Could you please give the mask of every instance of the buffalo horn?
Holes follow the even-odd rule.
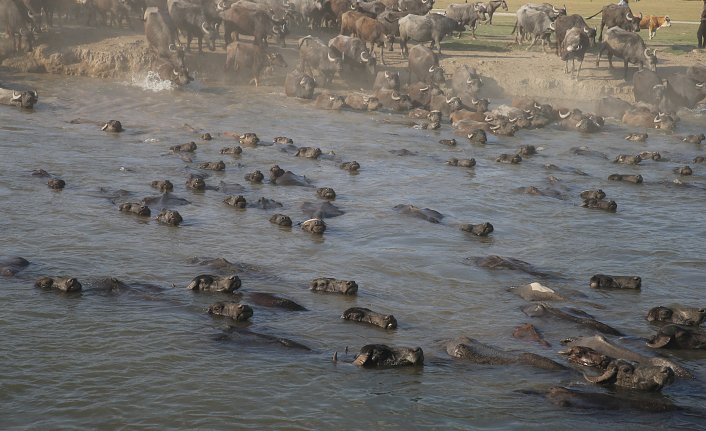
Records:
[[[694,85],[698,88],[704,88],[704,82],[699,82]]]
[[[472,83],[472,79],[470,76],[466,81],[467,84],[471,84]]]
[[[219,11],[223,11],[227,9],[226,8],[225,1],[219,1],[217,5],[217,8]]]
[[[330,52],[327,52],[328,60],[331,62],[335,62],[336,60],[335,58],[331,57]]]
[[[304,86],[306,83],[306,79],[304,76],[300,81],[299,85],[302,86]]]
[[[420,87],[419,91],[428,91],[430,87],[429,86],[425,86],[427,87],[421,88]]]
[[[500,125],[492,126],[492,124],[489,128],[492,130],[498,130],[500,127]]]
[[[567,113],[566,114],[562,114],[561,111],[558,111],[558,113],[561,119],[565,119],[569,117],[571,115],[571,111],[567,111]]]
[[[207,27],[207,23],[204,21],[201,26],[202,29],[205,34],[210,35],[210,32]]]
[[[654,119],[653,121],[654,123],[658,123],[662,121],[659,117],[661,116],[659,115],[657,115]]]
[[[585,31],[583,32],[587,34],[589,33],[589,29],[588,28],[584,26],[583,31]]]
[[[360,58],[362,62],[367,63],[368,63],[369,59],[369,55],[364,51],[363,50],[360,54]]]
[[[32,14],[32,13],[29,9],[27,12],[28,17],[32,20],[34,20],[34,14]]]
[[[627,12],[626,15],[626,19],[631,21],[633,18],[630,13],[631,12]]]
[[[508,121],[512,123],[514,123],[519,119],[517,118],[508,118]]]
[[[105,131],[108,127],[108,123],[107,123],[100,129],[103,131]]]
[[[278,34],[277,26],[273,26],[272,28],[272,32],[276,34],[277,32]]]
[[[396,91],[393,91],[391,95],[391,99],[395,101],[399,101],[401,98]]]
[[[611,379],[617,372],[617,367],[613,365],[606,370],[602,375],[596,376],[588,376],[584,374],[584,378],[588,381],[592,383],[599,384],[607,381]]]
[[[647,57],[649,57],[649,48],[645,48],[644,52],[644,56]]]
[[[391,78],[390,77],[390,75],[388,71],[385,71],[384,73],[384,77],[387,79]]]
[[[334,101],[335,100],[335,96],[329,96],[330,101]]]
[[[534,106],[534,108],[537,109],[541,109],[541,106],[537,103],[535,101]]]
[[[477,105],[479,102],[479,101],[473,98],[472,97],[471,101],[473,105]]]
[[[553,10],[553,12],[558,13],[561,11],[554,6],[552,6]]]
[[[433,64],[428,70],[428,72],[433,73],[435,69],[435,67]]]
[[[351,4],[350,8],[351,10],[355,10],[356,9],[356,5],[355,4]]]
[[[655,56],[656,56],[656,51],[657,53],[656,49],[653,49],[653,51],[652,55]]]
[[[13,89],[13,92],[12,101],[15,101],[20,100],[22,95],[20,94],[18,94],[16,95]]]
[[[529,114],[533,111],[530,110],[522,110],[527,114]]]
[[[484,120],[487,122],[490,122],[494,120],[493,117],[489,116],[485,116]]]
[[[37,91],[32,91],[33,96],[38,99],[38,95]]]
[[[549,26],[549,28],[553,31],[555,31],[555,22],[551,22]]]
[[[176,45],[172,43],[173,44],[169,44],[168,49],[173,52],[177,52]]]

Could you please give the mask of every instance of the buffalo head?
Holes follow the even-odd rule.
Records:
[[[35,91],[27,91],[17,92],[13,91],[11,102],[17,104],[24,109],[32,109],[34,105],[38,100],[38,93]]]

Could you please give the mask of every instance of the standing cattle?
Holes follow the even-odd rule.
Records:
[[[491,0],[487,3],[477,2],[475,4],[476,10],[478,11],[480,19],[482,19],[486,24],[492,25],[492,19],[495,12],[500,6],[506,11],[508,10],[508,6],[505,0]]]
[[[203,37],[207,37],[207,45],[210,51],[215,51],[215,43],[218,33],[215,25],[209,24],[201,6],[186,2],[187,1],[178,0],[169,3],[169,13],[178,30],[182,32],[187,38],[186,50],[190,52],[190,44],[195,35],[198,42],[198,51],[202,54]]]
[[[693,109],[702,100],[706,97],[706,83],[697,81],[682,73],[673,76],[663,82],[662,94],[659,106],[660,111],[671,112],[675,112],[681,108]],[[661,86],[655,86],[658,91]]]
[[[170,16],[166,10],[161,10],[155,7],[150,7],[146,9],[144,17],[145,25],[145,34],[150,48],[160,57],[169,61],[178,67],[184,66],[184,50],[178,42],[176,27]]]
[[[407,41],[412,40],[419,42],[432,42],[430,47],[433,49],[434,45],[438,45],[438,52],[441,56],[441,40],[447,35],[455,31],[459,31],[463,29],[463,24],[459,21],[453,19],[439,14],[432,13],[425,16],[419,16],[411,14],[404,17],[399,20],[400,34],[400,43],[404,57],[408,55]]]
[[[87,14],[87,25],[89,25],[92,19],[97,26],[97,15],[100,15],[102,20],[105,25],[116,26],[120,26],[121,22],[124,20],[129,27],[132,28],[129,18],[129,12],[127,7],[122,0],[85,0],[85,7]]]
[[[342,35],[338,35],[329,41],[328,47],[330,56],[336,58],[340,58],[343,64],[347,65],[352,72],[364,68],[371,75],[375,76],[376,58],[369,53],[362,39]]]
[[[249,82],[259,86],[260,76],[265,68],[272,68],[276,66],[287,67],[286,63],[279,52],[266,52],[264,48],[260,46],[242,42],[235,42],[228,47],[225,68],[227,71],[231,66],[236,73],[242,70],[249,71],[252,78]]]
[[[290,3],[292,4],[301,24],[301,27],[314,29],[319,27],[321,23],[323,4],[323,0],[292,0]]]
[[[324,9],[324,14],[330,15],[334,22],[334,24],[340,24],[342,15],[347,11],[351,10],[352,2],[351,0],[326,0],[323,5]]]
[[[517,20],[513,29],[518,44],[522,44],[522,40],[525,36],[529,36],[533,39],[527,50],[531,49],[535,45],[537,41],[541,39],[543,51],[546,51],[546,45],[548,45],[551,34],[555,28],[555,24],[545,12],[528,8],[521,7],[517,12]]]
[[[585,20],[579,15],[575,14],[568,16],[560,16],[555,21],[555,32],[557,44],[556,53],[560,56],[561,45],[563,42],[567,32],[570,29],[575,27],[582,29],[591,42],[591,46],[595,45],[597,31],[595,28],[589,27]]]
[[[356,21],[366,15],[360,12],[356,11],[347,11],[341,15],[340,22],[341,20],[341,25],[339,34],[349,36],[356,36]]]
[[[284,48],[285,46],[285,37],[288,32],[286,21],[279,20],[275,17],[259,10],[254,10],[244,7],[235,5],[219,13],[223,21],[224,33],[224,39],[226,46],[232,42],[232,33],[249,35],[254,37],[254,43],[257,45],[267,46],[267,37],[271,34],[275,36]]]
[[[529,3],[522,6],[521,8],[526,8],[544,12],[553,22],[561,16],[566,16],[567,14],[566,8],[558,8],[553,5],[549,3],[535,4]]]
[[[656,34],[657,29],[665,27],[671,27],[671,20],[669,16],[655,16],[647,15],[641,19],[640,24],[640,29],[648,29],[649,33],[649,38],[651,41]]]
[[[409,14],[420,15],[424,15],[431,11],[434,4],[434,0],[398,0],[398,7],[399,11],[407,12]]]
[[[617,26],[627,31],[638,32],[640,31],[640,22],[642,18],[642,12],[639,17],[635,17],[629,7],[615,4],[611,4],[603,7],[601,11],[586,19],[590,19],[602,13],[600,29],[600,35],[599,39],[603,41],[603,33],[604,27],[610,28]]]
[[[357,38],[358,37],[366,43],[370,43],[370,52],[373,53],[376,45],[380,48],[380,58],[382,63],[385,64],[384,59],[384,46],[386,42],[390,45],[394,42],[394,35],[390,35],[386,34],[384,25],[375,19],[366,16],[358,19],[355,24]]]
[[[568,64],[570,59],[572,62],[572,66],[571,73],[573,74],[575,67],[575,61],[579,59],[579,65],[576,71],[575,79],[577,80],[580,72],[586,51],[590,43],[589,38],[583,28],[573,27],[566,34],[563,41],[561,43],[560,58],[565,62],[565,72],[569,74]]]
[[[311,76],[304,73],[298,69],[294,69],[286,75],[285,82],[285,93],[287,97],[295,97],[307,99],[312,99],[316,84],[314,80]]]
[[[20,52],[22,48],[22,42],[24,38],[28,52],[32,50],[34,41],[33,32],[35,15],[19,0],[0,0],[0,23],[8,36],[12,40],[14,52]]]
[[[380,14],[386,10],[386,6],[382,2],[378,1],[362,1],[356,0],[351,7],[352,9],[363,13],[367,16],[371,18],[376,18]]]
[[[336,72],[340,71],[341,67],[341,59],[330,56],[328,47],[320,39],[310,36],[306,36],[298,40],[299,52],[300,65],[303,71],[308,71],[311,76],[314,76],[314,70],[318,73],[325,86],[331,83]]]
[[[444,12],[446,16],[462,23],[464,27],[467,26],[471,31],[473,39],[476,39],[475,32],[480,16],[477,4],[449,4]],[[458,38],[461,37],[463,28],[458,32]],[[500,0],[502,1],[504,4],[504,0]]]
[[[377,73],[376,78],[373,85],[373,90],[376,91],[381,88],[395,90],[400,91],[400,79],[399,72],[381,71]]]
[[[415,45],[409,52],[408,68],[409,72],[408,83],[417,82],[412,80],[413,75],[419,81],[428,84],[440,85],[445,84],[444,71],[439,65],[438,56],[430,49],[421,45]]]
[[[650,70],[655,71],[657,62],[656,54],[656,50],[651,51],[645,47],[645,43],[639,35],[629,31],[624,30],[618,27],[613,27],[607,30],[599,51],[599,55],[596,64],[598,67],[603,51],[607,52],[608,59],[610,68],[612,69],[612,57],[616,56],[624,60],[624,79],[627,80],[627,73],[628,63],[638,64],[641,71],[646,64]]]
[[[385,27],[384,33],[390,36],[390,42],[388,48],[389,52],[393,50],[394,38],[400,36],[399,29],[399,19],[409,14],[406,12],[402,12],[389,9],[378,15],[376,19]]]

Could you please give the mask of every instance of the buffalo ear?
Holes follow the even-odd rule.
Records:
[[[601,375],[595,376],[589,376],[584,373],[584,378],[588,381],[592,383],[599,384],[606,383],[616,375],[618,370],[617,366],[611,364],[608,369]]]
[[[668,345],[671,340],[673,338],[669,336],[664,334],[658,334],[650,339],[646,344],[650,347],[653,348],[663,348]]]

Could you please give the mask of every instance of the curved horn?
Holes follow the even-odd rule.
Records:
[[[541,109],[541,107],[536,101],[534,104],[534,108],[537,109]]]
[[[179,76],[179,73],[175,70],[177,69],[173,69],[173,73],[175,76]]]
[[[13,95],[11,100],[14,101],[20,100],[22,95],[21,94],[17,94],[16,96],[14,89],[13,91]]]
[[[497,126],[490,126],[489,128],[492,130],[498,130],[500,127],[500,125],[495,125]]]
[[[659,117],[661,116],[657,115],[653,120],[654,123],[660,123],[662,121]]]
[[[356,4],[351,4],[350,9],[352,10],[356,10]]]
[[[519,119],[517,118],[509,118],[508,116],[508,121],[512,123],[516,122]]]
[[[561,119],[565,119],[569,117],[571,115],[571,111],[569,111],[565,114],[562,114],[561,111],[558,111],[558,113]]]
[[[585,25],[583,29],[583,30],[585,34],[589,34],[589,30]]]
[[[704,82],[699,82],[695,84],[696,87],[701,89],[704,88]]]
[[[362,62],[367,63],[368,63],[369,59],[369,54],[366,53],[368,52],[362,51],[360,54],[360,58]]]
[[[173,44],[169,44],[168,47],[169,51],[173,52],[177,52],[176,45],[172,43]]]
[[[435,67],[433,64],[428,70],[428,72],[433,73],[435,69]]]
[[[479,101],[473,98],[472,97],[471,102],[473,105],[477,105],[479,102]]]
[[[630,12],[628,11],[625,16],[627,20],[633,20],[633,17],[632,17]]]
[[[561,11],[554,6],[552,6],[553,12],[558,13]]]
[[[222,11],[226,10],[226,8],[225,1],[219,1],[217,5],[217,10]]]
[[[32,91],[33,96],[38,99],[38,95],[37,91]]]
[[[555,22],[551,22],[549,26],[549,28],[553,31],[555,31]]]
[[[653,49],[653,51],[652,55],[655,56],[656,56],[656,54],[657,50],[655,49]]]
[[[300,81],[299,85],[302,86],[304,86],[306,83],[306,79],[304,76]]]
[[[330,52],[327,52],[327,56],[329,61],[331,62],[335,62],[337,58],[331,57]]]
[[[330,101],[334,101],[336,99],[335,96],[329,96]]]
[[[643,53],[645,57],[649,57],[649,48],[645,48],[644,53]]]
[[[27,13],[28,17],[32,20],[34,20],[35,16],[28,8]]]
[[[277,31],[278,27],[277,26],[273,26],[272,28],[272,32],[276,34],[278,33],[278,29]]]
[[[390,75],[388,71],[385,71],[384,73],[384,77],[387,79],[391,78],[390,77]]]
[[[595,384],[600,384],[608,381],[615,376],[617,372],[617,368],[615,365],[611,365],[602,375],[596,376],[589,376],[584,374],[584,378],[588,381]]]
[[[427,87],[421,88],[420,87],[419,91],[428,91],[430,87],[429,86],[425,86]]]
[[[401,98],[396,91],[393,91],[391,95],[391,99],[395,101],[399,101]]]
[[[100,129],[103,131],[105,131],[108,127],[108,123],[107,123]]]
[[[451,99],[447,98],[446,99],[446,103],[448,104],[452,102],[454,98],[454,97],[449,98]]]
[[[484,119],[484,121],[489,122],[494,120],[491,116],[487,116],[487,114]]]
[[[210,35],[211,33],[209,29],[208,31],[207,25],[208,24],[204,21],[201,26],[202,30],[205,34]]]

